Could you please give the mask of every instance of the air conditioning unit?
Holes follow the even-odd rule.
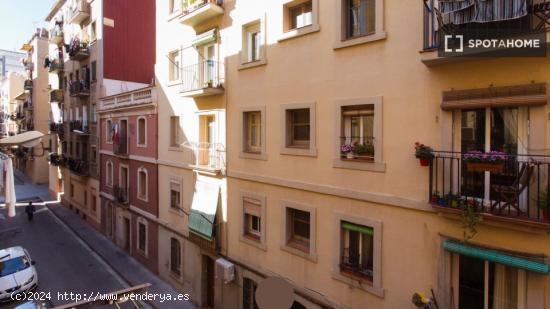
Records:
[[[220,259],[217,259],[215,264],[216,270],[216,278],[223,279],[224,283],[228,283],[232,282],[235,278],[235,265],[229,261],[226,260],[222,258],[218,258]]]

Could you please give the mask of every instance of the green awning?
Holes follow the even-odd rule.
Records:
[[[540,258],[526,257],[515,255],[508,253],[470,245],[450,240],[446,240],[443,245],[445,250],[467,256],[485,260],[517,268],[539,273],[544,274],[548,274],[549,268],[546,258]]]
[[[348,230],[357,232],[369,235],[373,236],[372,235],[374,234],[372,228],[354,224],[347,222],[343,222],[342,224],[342,228]]]
[[[216,30],[216,28],[198,35],[197,36],[193,41],[192,44],[195,47],[217,41]]]
[[[201,182],[197,182],[196,185],[192,203],[191,211],[189,217],[189,229],[200,236],[209,240],[212,240],[215,218],[219,202],[219,185]]]

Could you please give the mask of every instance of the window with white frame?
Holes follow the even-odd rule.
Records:
[[[142,199],[143,200],[147,200],[148,196],[148,175],[147,171],[144,167],[140,167],[138,170],[138,198]]]
[[[244,227],[244,236],[255,241],[260,241],[262,232],[261,225],[261,203],[259,200],[248,197],[243,197]]]
[[[90,25],[90,39],[92,42],[96,40],[97,38],[97,32],[96,25],[96,21],[94,20]]]
[[[244,113],[243,118],[244,122],[243,125],[245,129],[244,132],[244,152],[253,153],[260,153],[262,150],[262,119],[260,111],[248,111]]]
[[[179,81],[181,78],[180,74],[181,72],[181,63],[180,52],[181,51],[177,50],[169,53],[168,57],[169,63],[169,81]]]
[[[171,180],[170,183],[170,208],[175,210],[179,210],[182,208],[181,203],[181,184],[179,181]]]
[[[353,159],[373,161],[375,157],[374,128],[374,118],[375,109],[373,104],[364,104],[366,105],[348,106],[343,106],[341,109],[341,130],[340,139],[341,157],[345,159]]]
[[[113,130],[112,125],[112,121],[113,120],[110,119],[106,120],[105,135],[105,136],[107,143],[112,143],[113,141],[113,136],[112,132]]]
[[[172,237],[171,239],[170,237],[170,272],[174,275],[178,277],[182,276],[182,270],[181,266],[182,264],[181,243],[178,239]]]
[[[105,175],[106,179],[106,185],[110,187],[114,186],[113,185],[113,164],[111,161],[107,161],[106,164],[106,171]]]
[[[147,255],[147,223],[145,219],[139,217],[138,222],[137,229],[138,239],[137,248],[139,252],[145,255]]]
[[[146,137],[147,127],[146,117],[138,117],[137,124],[137,142],[138,146],[146,146],[147,141]]]
[[[171,116],[170,119],[170,146],[173,147],[179,147],[180,143],[180,117],[178,116]]]
[[[242,64],[250,64],[254,67],[254,63],[262,64],[265,59],[264,53],[265,51],[265,35],[263,27],[263,21],[260,19],[247,24],[243,25],[242,34],[242,43],[241,60]]]

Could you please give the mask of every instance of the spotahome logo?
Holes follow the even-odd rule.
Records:
[[[440,45],[438,51],[440,57],[520,57],[545,57],[547,53],[547,47],[546,32],[535,31],[524,33],[516,33],[512,30],[508,32],[500,30],[496,31],[480,30],[473,28],[467,29],[455,29],[452,34],[441,32],[439,41]]]

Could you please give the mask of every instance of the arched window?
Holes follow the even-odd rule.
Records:
[[[137,121],[137,145],[140,146],[146,146],[147,142],[146,133],[147,135],[147,127],[146,118],[144,117],[139,117]]]
[[[148,175],[147,171],[144,167],[140,167],[138,170],[138,198],[142,199],[143,200],[147,200],[148,196]]]
[[[111,161],[107,161],[106,166],[106,185],[112,187],[113,185],[113,164]]]

